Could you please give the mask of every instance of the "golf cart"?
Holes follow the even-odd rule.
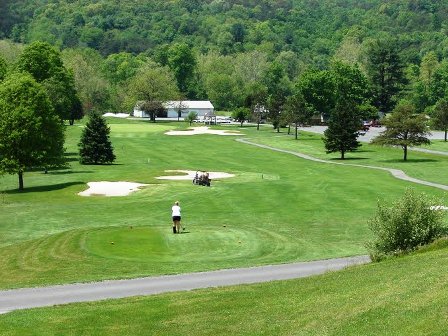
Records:
[[[211,180],[209,177],[209,173],[204,171],[197,171],[193,180],[193,184],[197,185],[206,186],[210,187]]]

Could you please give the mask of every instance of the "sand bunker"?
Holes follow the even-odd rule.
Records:
[[[200,127],[193,127],[192,129],[185,131],[169,131],[164,134],[169,135],[192,135],[205,134],[226,135],[244,135],[239,132],[235,132],[224,130],[213,130],[208,128],[210,127],[202,126]]]
[[[112,182],[103,181],[99,182],[88,182],[89,189],[82,192],[78,193],[78,195],[83,196],[95,196],[99,195],[104,196],[126,196],[133,192],[138,191],[140,187],[148,186],[145,184],[136,183],[128,182]]]
[[[111,112],[103,114],[104,117],[109,117],[126,118],[130,116],[131,115],[124,113],[109,113]]]
[[[156,177],[157,179],[170,180],[193,180],[195,176],[196,172],[197,171],[183,170],[166,170],[165,172],[169,173],[170,172],[175,172],[184,173],[185,175],[163,176]],[[236,175],[222,172],[207,172],[209,173],[209,177],[211,180],[215,179],[228,178],[233,177]]]

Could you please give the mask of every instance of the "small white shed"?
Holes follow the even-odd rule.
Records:
[[[167,118],[177,118],[180,110],[180,118],[185,118],[191,112],[197,112],[198,117],[209,116],[214,116],[214,107],[210,101],[168,101],[163,104],[167,110]],[[150,117],[144,112],[139,109],[139,104],[137,103],[134,109],[134,117]]]

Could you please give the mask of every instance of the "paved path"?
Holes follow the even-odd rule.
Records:
[[[364,264],[370,262],[369,256],[351,257],[298,263],[223,270],[195,273],[121,280],[106,281],[93,283],[62,285],[36,288],[26,288],[14,290],[0,291],[0,314],[15,310],[56,305],[77,302],[83,302],[143,295],[147,295],[178,291],[183,291],[204,288],[265,282],[277,280],[295,279],[342,269],[352,265]]]
[[[399,179],[415,183],[433,187],[445,190],[448,190],[448,186],[446,185],[431,182],[414,178],[407,175],[402,170],[382,167],[366,165],[355,164],[339,162],[325,160],[316,158],[309,155],[293,151],[281,149],[261,144],[254,143],[246,139],[239,138],[235,140],[240,142],[254,146],[293,155],[309,160],[322,163],[349,166],[366,168],[371,169],[381,170],[390,172],[394,177]]]

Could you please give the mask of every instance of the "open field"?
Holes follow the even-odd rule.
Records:
[[[384,262],[351,268],[347,270],[304,279],[176,293],[145,297],[136,297],[125,299],[12,312],[6,315],[0,315],[0,329],[3,335],[202,335],[398,335],[446,335],[448,312],[448,245],[446,241],[441,241],[429,250],[404,257],[391,259]]]
[[[67,158],[70,162],[70,170],[25,173],[25,192],[18,193],[16,176],[0,177],[0,288],[13,288],[39,285],[166,274],[320,259],[365,254],[364,244],[371,237],[366,223],[375,211],[377,199],[393,200],[401,196],[408,186],[441,198],[444,194],[442,190],[412,184],[395,179],[389,173],[359,168],[321,164],[236,142],[233,136],[225,137],[211,135],[189,136],[164,136],[169,129],[186,128],[184,123],[151,124],[147,122],[110,119],[112,140],[117,157],[115,164],[108,166],[81,166],[77,161],[77,145],[82,128],[80,124],[67,128]],[[357,163],[377,163],[387,166],[396,166],[414,176],[448,184],[445,158],[421,153],[410,153],[411,162],[401,164],[401,150],[376,148],[348,156],[358,157]],[[254,140],[327,158],[320,149],[320,136],[307,135],[296,141],[290,136],[273,133],[268,127],[259,133],[253,128],[232,126]],[[94,181],[125,181],[149,184],[145,189],[125,197],[83,197],[76,195],[87,188],[87,183]],[[193,186],[190,181],[168,181],[155,179],[169,169],[218,171],[236,174],[234,178],[212,181],[212,188]],[[180,200],[187,234],[175,235],[171,233],[171,205],[176,200]]]

